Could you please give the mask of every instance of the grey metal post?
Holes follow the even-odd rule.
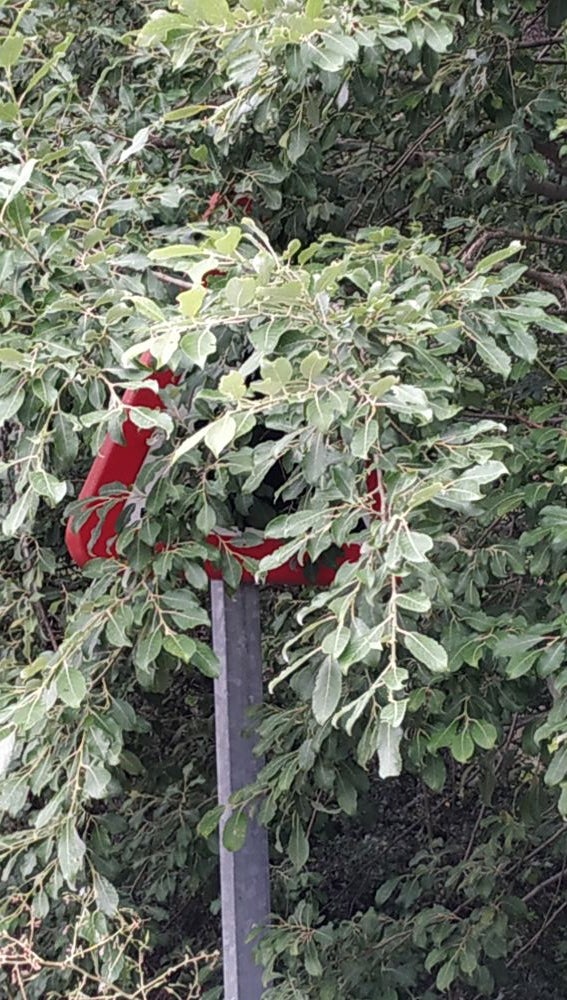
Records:
[[[225,804],[232,793],[254,780],[263,762],[253,755],[254,739],[242,733],[250,728],[249,709],[262,702],[262,669],[259,600],[258,588],[252,585],[241,585],[234,598],[229,598],[222,581],[212,581],[211,588],[213,647],[220,663],[220,674],[215,683],[215,717],[217,774],[219,803]],[[239,852],[228,852],[221,844],[220,855],[224,987],[224,1000],[262,1000],[262,969],[254,963],[253,948],[246,940],[254,926],[266,924],[270,910],[269,867],[267,831],[254,822],[249,822],[246,843]]]

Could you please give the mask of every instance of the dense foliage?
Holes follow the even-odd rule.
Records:
[[[273,849],[273,920],[260,945],[269,1000],[410,1000],[563,997],[567,773],[566,566],[567,202],[567,46],[564,1],[400,3],[396,0],[178,0],[166,11],[152,1],[94,5],[76,0],[9,0],[0,6],[0,230],[1,607],[0,762],[1,786],[0,991],[10,999],[219,997],[217,823],[212,757],[212,657],[207,615],[206,536],[214,527],[283,538],[286,546],[255,569],[261,575],[285,557],[333,560],[337,545],[360,541],[361,561],[342,565],[331,590],[264,591],[267,699],[256,725],[266,764],[257,785],[238,794],[228,836],[236,848],[250,810],[269,824]],[[148,376],[136,359],[147,348],[182,377],[163,394],[167,410],[132,412],[139,426],[155,428],[151,456],[129,498],[115,559],[73,568],[62,535],[86,471],[106,432],[120,435],[123,391]],[[367,475],[382,475],[382,515],[377,517]],[[228,586],[238,585],[238,565],[221,556]],[[124,495],[118,486],[106,495],[106,509]]]

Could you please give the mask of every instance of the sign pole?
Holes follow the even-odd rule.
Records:
[[[227,804],[231,794],[255,780],[263,762],[253,754],[255,739],[245,732],[250,729],[249,709],[262,702],[262,669],[259,591],[255,585],[242,585],[233,597],[229,596],[222,581],[211,581],[213,647],[220,663],[220,672],[215,684],[215,716],[218,798],[220,804]],[[262,968],[254,963],[253,945],[246,941],[254,926],[266,925],[270,911],[269,864],[267,831],[252,819],[248,825],[246,842],[239,852],[231,852],[222,847],[222,824],[221,829],[220,864],[224,986],[224,1000],[262,1000]]]

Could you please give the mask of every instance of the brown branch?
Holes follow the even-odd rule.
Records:
[[[472,268],[476,260],[483,250],[486,244],[497,237],[495,231],[486,230],[477,236],[461,251],[460,256],[463,262],[467,268]]]
[[[567,200],[567,185],[562,185],[548,181],[537,181],[529,179],[526,183],[526,190],[549,201],[559,202]]]
[[[567,907],[567,900],[565,900],[544,922],[534,936],[520,948],[516,952],[508,962],[506,963],[507,967],[511,967],[521,955],[530,950],[535,946],[547,929]]]
[[[513,230],[500,229],[486,230],[475,237],[461,252],[460,257],[467,268],[472,269],[478,257],[483,251],[486,244],[496,239],[515,239],[539,243],[546,245],[567,247],[567,240],[556,237],[548,237],[537,234],[528,234]],[[522,277],[526,280],[553,293],[563,303],[567,303],[567,274],[558,274],[533,268],[527,268]],[[567,197],[567,184],[564,189]]]
[[[501,236],[505,238],[514,239],[527,242],[533,242],[540,243],[544,245],[563,247],[567,248],[567,239],[554,236],[546,236],[541,234],[529,233],[519,230],[498,228],[488,231],[495,237]]]
[[[537,885],[522,897],[522,902],[526,903],[537,895],[547,887],[561,881],[565,875],[565,871],[563,870],[549,877]]]
[[[184,290],[188,290],[194,287],[193,283],[171,276],[159,271],[152,270],[152,275],[162,281],[176,286]]]
[[[561,36],[549,36],[543,38],[516,42],[513,47],[515,49],[543,48],[554,45],[561,44],[563,40]]]
[[[526,280],[530,281],[549,291],[554,293],[558,298],[567,304],[567,274],[555,274],[551,272],[542,271],[532,268],[528,268],[524,273],[522,277]]]
[[[545,850],[549,847],[557,840],[566,835],[567,829],[563,824],[557,829],[545,840],[539,844],[529,853],[520,858],[507,873],[510,878],[519,868],[527,866],[528,862],[532,861],[542,850]]]

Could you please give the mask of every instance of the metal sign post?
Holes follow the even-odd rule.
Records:
[[[250,728],[250,709],[262,702],[262,667],[259,592],[255,585],[242,585],[233,598],[229,596],[222,581],[212,581],[211,588],[213,647],[220,663],[220,672],[215,684],[216,759],[219,803],[226,805],[232,793],[255,780],[263,762],[253,754],[254,738],[247,733]],[[270,913],[269,862],[267,831],[252,819],[248,825],[246,842],[239,852],[231,852],[220,846],[221,905],[223,950],[224,1000],[262,1000],[262,968],[254,962],[253,945],[246,941],[255,926],[265,925]]]

